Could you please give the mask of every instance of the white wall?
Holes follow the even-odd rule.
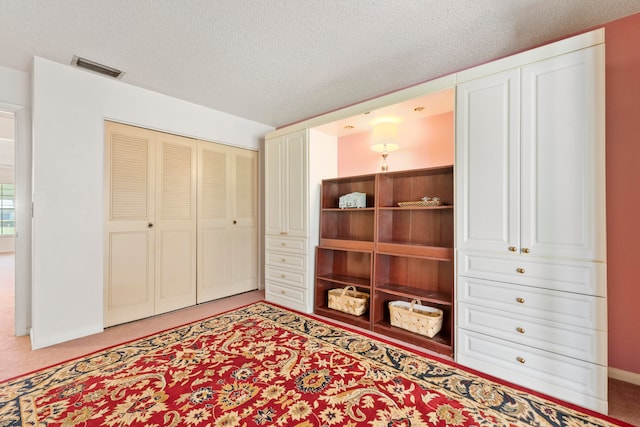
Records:
[[[108,119],[173,133],[258,150],[265,133],[272,131],[271,127],[126,84],[122,82],[36,57],[34,61],[33,80],[33,151],[34,189],[33,324],[31,334],[33,348],[39,348],[101,331],[103,327],[103,240],[104,230],[103,183],[104,120]]]
[[[7,68],[0,66],[0,109],[14,113],[15,127],[15,160],[16,208],[15,269],[15,335],[25,335],[31,323],[31,189],[31,104],[30,77],[28,73]]]

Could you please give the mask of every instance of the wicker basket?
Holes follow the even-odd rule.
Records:
[[[410,303],[403,301],[392,301],[388,303],[390,314],[391,325],[431,338],[441,330],[443,321],[443,313],[440,309],[424,306],[422,306],[420,300],[414,299]]]
[[[357,291],[354,286],[348,286],[341,289],[332,289],[328,291],[328,306],[329,308],[353,315],[360,316],[367,311],[369,304],[369,294],[364,292]]]
[[[429,200],[427,201],[420,201],[402,202],[398,202],[398,206],[403,207],[410,207],[431,206],[441,206],[442,202],[439,200]]]

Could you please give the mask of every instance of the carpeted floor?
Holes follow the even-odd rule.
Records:
[[[98,425],[115,426],[138,425],[232,426],[255,425],[309,426],[481,425],[500,426],[528,425],[545,426],[594,426],[627,425],[579,411],[471,374],[447,362],[418,355],[413,351],[345,330],[312,317],[302,315],[264,303],[255,304],[138,340],[0,384],[0,425]]]

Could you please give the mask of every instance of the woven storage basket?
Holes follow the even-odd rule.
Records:
[[[424,306],[422,306],[420,300],[414,299],[410,303],[403,301],[392,301],[388,303],[390,314],[391,325],[431,338],[441,330],[443,321],[443,313],[440,309]]]
[[[439,200],[436,201],[432,200],[428,200],[430,201],[420,201],[402,202],[398,202],[398,206],[401,207],[411,207],[430,206],[441,206],[442,202]]]
[[[357,291],[354,286],[348,286],[341,289],[332,289],[328,291],[328,307],[335,310],[358,316],[362,315],[367,311],[369,304],[369,294],[364,292]]]

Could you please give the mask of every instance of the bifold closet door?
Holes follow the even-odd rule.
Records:
[[[155,171],[155,134],[151,131],[110,122],[105,122],[105,189],[107,217],[105,223],[105,290],[104,299],[105,309],[104,318],[105,326],[109,326],[151,316],[155,313],[155,255],[155,232],[149,225],[154,221]]]
[[[155,231],[155,313],[158,314],[194,305],[196,304],[196,231],[197,209],[196,200],[197,190],[196,179],[197,140],[164,133],[157,133],[155,220],[153,227]]]
[[[107,209],[105,255],[105,327],[118,324],[193,305],[196,299],[196,140],[105,121],[105,189]]]
[[[198,146],[199,177],[198,200],[198,303],[233,295],[258,288],[258,218],[257,187],[258,183],[257,152],[201,141]]]

